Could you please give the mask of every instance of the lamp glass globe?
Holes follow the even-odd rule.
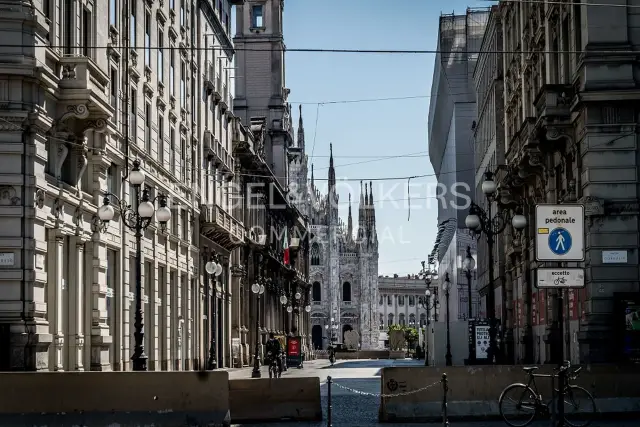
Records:
[[[222,273],[223,269],[222,265],[219,262],[216,266],[215,275],[218,276]]]
[[[152,203],[148,201],[144,201],[146,202],[141,202],[138,207],[138,213],[141,218],[147,219],[152,217],[154,213],[155,209]]]
[[[297,300],[301,299],[301,294],[300,292],[296,292],[295,295],[295,299]]]
[[[216,269],[217,265],[214,261],[210,261],[206,263],[205,268],[206,272],[211,275],[214,274]]]
[[[426,291],[425,289],[425,294],[428,298],[431,294],[431,293],[429,289],[428,289]]]
[[[527,225],[527,219],[524,215],[518,214],[517,214],[513,216],[512,221],[512,226],[516,229],[520,230],[524,229]]]
[[[484,181],[483,182],[481,188],[482,188],[482,192],[487,195],[490,195],[495,193],[497,189],[497,184],[492,179],[488,179]]]
[[[328,329],[329,327],[329,325],[325,325],[325,329]]]
[[[473,270],[475,267],[475,261],[473,257],[471,256],[466,256],[464,262],[464,269],[467,270]]]
[[[473,230],[479,228],[480,224],[480,220],[478,216],[474,214],[469,214],[465,219],[465,225],[468,229]]]
[[[115,211],[114,208],[110,205],[104,205],[99,208],[98,213],[99,218],[103,221],[112,221],[115,215]]]
[[[163,223],[167,223],[171,218],[171,213],[170,209],[165,206],[161,206],[156,212],[156,218],[159,222]]]
[[[260,285],[259,292],[260,294],[264,294],[265,290],[265,289],[264,285]]]
[[[143,184],[145,180],[145,175],[143,171],[139,169],[134,169],[130,171],[129,179],[130,183],[135,186],[139,186]]]
[[[307,305],[305,306],[305,310],[308,314],[311,310],[311,306],[310,305]]]
[[[294,310],[292,308],[291,306],[287,306],[287,312],[290,313]]]
[[[251,290],[254,294],[258,294],[260,291],[260,285],[256,283],[255,283],[251,286]]]
[[[282,303],[283,305],[287,303],[287,297],[283,295],[280,298],[281,305]]]

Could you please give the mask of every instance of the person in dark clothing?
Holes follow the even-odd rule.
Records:
[[[277,364],[278,368],[278,372],[281,373],[282,371],[282,362],[281,358],[282,354],[282,348],[279,340],[275,339],[274,333],[270,333],[269,338],[266,344],[267,353],[271,353],[271,357],[276,359]],[[266,365],[270,366],[271,360],[268,360]]]

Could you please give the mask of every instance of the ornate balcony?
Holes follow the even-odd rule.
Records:
[[[235,160],[232,155],[223,146],[220,142],[208,129],[204,134],[204,143],[205,155],[213,159],[215,166],[232,177],[235,165]]]
[[[551,117],[555,120],[570,119],[571,105],[574,95],[574,88],[570,85],[544,85],[538,93],[534,102],[537,117],[546,119]]]
[[[100,69],[89,57],[83,56],[70,55],[61,57],[59,61],[61,72],[58,84],[58,106],[62,109],[61,116],[73,110],[81,109],[86,118],[109,118],[114,112],[110,104],[109,91],[109,76]]]
[[[227,212],[217,205],[201,205],[200,212],[201,233],[208,238],[219,244],[229,250],[231,250],[245,243],[245,232],[243,224]]]

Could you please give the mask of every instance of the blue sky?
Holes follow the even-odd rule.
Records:
[[[401,97],[426,96],[418,99],[317,105],[304,103],[303,110],[308,154],[315,166],[315,178],[327,179],[329,143],[332,143],[337,178],[357,179],[342,184],[340,188],[341,216],[346,220],[348,205],[348,192],[352,193],[354,222],[357,218],[360,178],[371,179],[426,174],[434,174],[428,156],[427,120],[434,55],[409,55],[289,52],[286,58],[286,82],[291,91],[290,99],[297,109],[297,103]],[[284,11],[285,41],[288,48],[306,48],[424,50],[435,49],[439,17],[444,6],[447,13],[463,14],[468,6],[488,7],[488,2],[452,0],[447,2],[424,0],[286,0]],[[437,204],[426,196],[434,194],[435,176],[412,180],[410,216],[407,199],[407,181],[373,181],[374,200],[383,196],[386,200],[375,202],[380,245],[379,273],[384,275],[416,273],[432,249],[437,230]],[[411,157],[372,161],[376,158],[411,154]],[[322,187],[327,186],[324,181],[317,183]]]

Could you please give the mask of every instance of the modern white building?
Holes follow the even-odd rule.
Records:
[[[439,299],[442,314],[439,318],[439,323],[446,323],[446,297],[441,287],[447,274],[451,284],[449,303],[451,336],[453,341],[467,344],[468,295],[467,280],[463,270],[463,262],[468,247],[476,254],[476,240],[470,236],[464,224],[470,201],[475,199],[474,132],[476,124],[476,98],[473,75],[477,54],[469,53],[479,51],[489,14],[489,9],[469,10],[463,15],[447,14],[441,16],[438,31],[438,53],[435,58],[429,113],[429,149],[430,159],[439,184],[447,188],[445,202],[438,205],[439,232],[434,255],[437,262],[440,288]],[[462,364],[469,353],[465,351],[453,351],[453,364]],[[475,282],[472,286],[472,300],[479,301]],[[472,317],[484,317],[484,309],[479,309],[477,313],[472,313]],[[436,345],[447,345],[443,340],[437,339]]]
[[[223,272],[218,278],[218,366],[230,365],[230,317],[232,292],[229,255],[235,244],[213,242],[201,235],[211,211],[225,220],[230,233],[242,240],[242,226],[230,213],[231,200],[229,176],[233,171],[229,74],[234,52],[229,33],[232,1],[149,1],[131,0],[1,2],[4,47],[0,51],[0,161],[2,173],[0,190],[0,370],[130,370],[134,328],[135,238],[122,219],[126,205],[137,206],[139,193],[129,184],[134,159],[140,161],[151,197],[167,194],[172,215],[165,231],[153,220],[142,236],[142,283],[145,333],[144,340],[149,369],[190,369],[202,366],[209,353],[204,291],[209,282],[204,273],[203,245],[220,256]],[[103,228],[96,213],[106,191],[116,210],[116,218]],[[204,152],[206,144],[219,154],[215,162]]]

